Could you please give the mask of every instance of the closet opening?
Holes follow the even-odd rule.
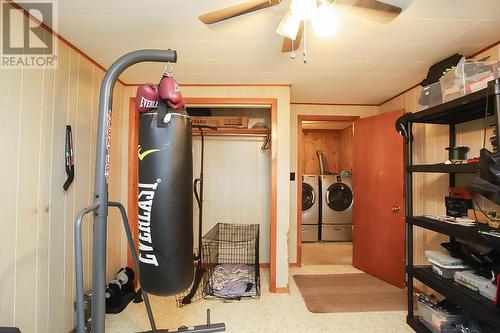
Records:
[[[269,288],[271,292],[276,292],[276,198],[277,164],[276,141],[277,101],[273,99],[252,99],[186,98],[187,113],[192,117],[193,127],[193,182],[200,175],[201,143],[201,133],[196,124],[217,127],[217,129],[203,128],[204,144],[204,187],[202,236],[218,223],[249,224],[259,224],[260,233],[259,246],[259,261],[262,267],[269,267]],[[136,129],[129,137],[129,188],[128,211],[132,233],[136,236],[137,212],[137,131],[138,115],[135,111],[135,101],[132,97],[130,104],[131,108],[129,126]],[[199,209],[197,202],[193,196],[193,221],[195,252],[198,253]]]

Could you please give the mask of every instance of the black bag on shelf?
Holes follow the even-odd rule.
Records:
[[[438,82],[441,77],[450,69],[456,66],[460,61],[464,57],[460,54],[456,53],[447,58],[440,61],[432,65],[429,69],[426,78],[419,84],[422,86],[427,86],[433,83]]]
[[[460,258],[480,275],[488,279],[492,279],[492,274],[500,274],[500,253],[493,249],[488,250],[484,252],[475,250],[468,245],[458,241],[453,242],[441,243],[442,247],[449,251],[451,256],[456,258]]]
[[[466,188],[471,192],[480,194],[496,204],[500,204],[500,152],[493,153],[484,148],[480,152],[480,168],[478,176]]]

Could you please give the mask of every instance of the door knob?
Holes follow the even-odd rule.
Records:
[[[395,213],[400,211],[401,207],[398,205],[396,205],[392,207],[392,212],[393,212]]]

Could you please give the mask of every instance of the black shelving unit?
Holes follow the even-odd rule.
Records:
[[[490,300],[482,296],[477,292],[471,290],[457,283],[450,279],[443,278],[432,272],[432,268],[429,266],[419,266],[413,267],[412,271],[414,278],[429,286],[437,292],[441,294],[454,303],[460,305],[466,313],[484,322],[490,323],[492,327],[500,327],[500,307],[498,307]]]
[[[418,319],[414,312],[414,290],[413,285],[414,279],[418,280],[462,307],[469,315],[494,327],[500,327],[500,308],[489,300],[451,280],[444,279],[434,274],[429,267],[414,266],[413,261],[414,250],[413,245],[413,232],[415,226],[441,233],[450,236],[450,241],[461,239],[493,248],[500,249],[500,238],[484,235],[478,232],[482,229],[489,230],[486,226],[465,227],[435,220],[422,216],[413,216],[413,173],[421,172],[432,173],[449,173],[449,187],[455,186],[455,175],[462,173],[474,173],[478,171],[479,163],[461,164],[439,164],[413,165],[413,145],[412,124],[419,123],[449,125],[449,146],[455,146],[455,125],[489,116],[495,116],[496,133],[500,133],[499,129],[500,121],[500,78],[488,83],[487,88],[479,91],[419,112],[410,114],[406,120],[405,129],[408,134],[406,141],[406,177],[405,181],[406,199],[406,235],[407,289],[408,307],[407,324],[417,332],[426,333],[430,332]],[[497,147],[500,147],[500,135],[497,135]]]
[[[438,164],[416,165],[407,166],[407,171],[412,172],[417,172],[438,173],[475,173],[478,169],[479,163],[455,164],[447,164],[442,163]]]
[[[443,234],[477,244],[492,248],[500,249],[500,238],[479,233],[479,231],[488,231],[493,229],[485,225],[479,225],[472,227],[470,227],[447,223],[443,222],[423,216],[413,216],[406,219],[408,225],[417,226]]]
[[[431,333],[431,331],[419,320],[417,316],[413,317],[407,317],[407,323],[415,332],[422,333]]]

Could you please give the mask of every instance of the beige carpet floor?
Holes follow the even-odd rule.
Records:
[[[151,300],[155,318],[159,328],[177,327],[181,325],[193,326],[204,323],[207,309],[211,309],[212,323],[222,322],[226,324],[226,333],[366,333],[415,333],[406,323],[406,311],[364,312],[318,314],[309,312],[292,277],[294,275],[335,274],[352,274],[361,272],[351,266],[345,265],[306,265],[306,266],[290,268],[290,293],[269,293],[269,269],[261,269],[261,298],[253,300],[237,301],[228,303],[216,300],[205,299],[180,308],[176,307],[175,296],[163,297],[151,296]],[[144,303],[131,303],[121,314],[106,314],[106,333],[132,333],[150,329]]]
[[[363,273],[357,274],[334,274],[312,275],[293,275],[295,282],[309,311],[313,313],[333,313],[356,312],[387,311],[394,311],[406,309],[406,294],[405,289],[400,289],[367,274]]]
[[[352,265],[352,242],[319,242],[315,243],[302,243],[302,263],[306,265]]]

